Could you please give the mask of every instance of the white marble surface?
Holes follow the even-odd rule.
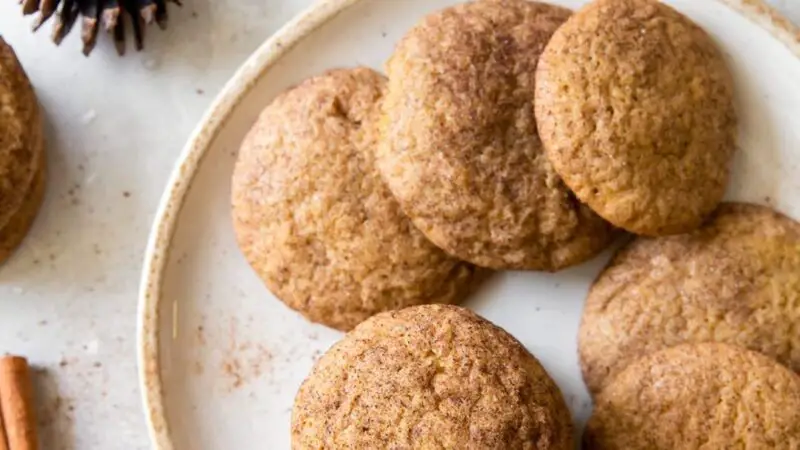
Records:
[[[48,42],[49,25],[35,35],[29,32],[30,21],[19,16],[17,1],[0,1],[0,33],[16,50],[36,88],[47,117],[50,176],[46,202],[30,236],[16,256],[0,269],[0,351],[27,355],[36,366],[43,450],[149,448],[138,388],[135,339],[136,299],[143,249],[158,200],[179,151],[209,102],[236,68],[264,39],[312,0],[186,0],[183,9],[174,9],[168,31],[151,30],[146,51],[119,59],[104,36],[90,59],[80,55],[77,29],[58,49]],[[774,0],[774,4],[800,24],[800,1]]]

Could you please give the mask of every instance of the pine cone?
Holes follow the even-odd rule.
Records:
[[[40,12],[34,21],[33,30],[38,30],[50,17],[55,15],[52,39],[58,45],[70,31],[78,18],[82,16],[82,28],[81,33],[84,55],[88,56],[95,46],[100,22],[106,31],[113,34],[117,51],[122,56],[125,51],[125,19],[126,13],[131,19],[136,49],[140,51],[143,47],[145,25],[156,23],[163,29],[167,23],[167,3],[181,4],[180,0],[19,0],[24,16]]]

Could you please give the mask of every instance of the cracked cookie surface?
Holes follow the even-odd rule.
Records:
[[[377,312],[430,302],[455,303],[465,297],[484,272],[449,256],[429,242],[404,215],[375,169],[373,152],[376,144],[376,119],[386,79],[370,68],[335,70],[308,80],[278,96],[263,112],[243,142],[234,171],[232,191],[233,220],[239,246],[250,264],[273,293],[285,303],[311,320],[346,331]]]
[[[462,4],[431,14],[405,36],[387,64],[389,82],[381,126],[382,137],[378,150],[378,168],[410,219],[435,244],[463,260],[494,269],[520,269],[553,271],[583,262],[607,246],[613,234],[610,226],[574,197],[559,178],[544,155],[536,127],[533,108],[535,70],[538,59],[552,33],[569,17],[570,11],[561,7],[522,0],[483,0]]]
[[[298,392],[293,410],[292,433],[294,449],[343,448],[358,450],[378,448],[508,450],[556,449],[571,450],[573,446],[571,417],[558,388],[535,358],[508,333],[464,308],[448,305],[424,305],[377,315],[358,326],[321,358]]]
[[[686,232],[698,227],[722,199],[728,182],[736,132],[732,77],[722,56],[710,36],[688,19],[668,6],[655,0],[598,0],[577,12],[554,35],[541,57],[536,76],[535,113],[546,155],[556,171],[581,200],[612,224],[637,234],[656,236]]]
[[[800,223],[767,207],[741,203],[723,203],[703,227],[688,234],[658,238],[639,238],[622,248],[599,276],[591,288],[585,305],[579,333],[579,352],[584,379],[591,391],[596,393],[630,363],[647,354],[682,343],[714,341],[737,345],[766,354],[800,373]]]
[[[717,343],[679,345],[640,359],[622,372],[596,399],[594,412],[587,425],[584,436],[584,449],[591,450],[729,449],[734,448],[791,450],[800,448],[800,377],[766,356],[740,348]]]

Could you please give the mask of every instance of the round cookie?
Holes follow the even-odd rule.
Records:
[[[239,245],[248,261],[272,292],[289,306],[313,321],[346,331],[377,312],[425,303],[456,303],[466,296],[481,273],[472,266],[452,258],[429,242],[409,221],[391,195],[374,167],[379,102],[385,85],[385,78],[369,68],[332,71],[308,80],[279,96],[267,107],[243,142],[233,176],[232,197],[234,225]]]
[[[763,353],[800,372],[800,332],[795,328],[800,321],[800,224],[766,207],[739,203],[723,203],[705,226],[689,234],[659,238],[639,238],[620,250],[596,280],[589,293],[579,331],[579,352],[584,379],[592,392],[598,392],[627,366],[640,357],[680,343],[714,341],[741,346]]]
[[[340,448],[357,449],[392,448],[445,449],[573,449],[571,417],[559,389],[535,358],[508,333],[466,309],[447,305],[425,305],[380,314],[362,323],[329,350],[318,362],[296,396],[292,419],[292,449]]]
[[[12,49],[0,37],[0,262],[5,261],[13,252],[27,233],[38,211],[43,196],[45,177],[45,160],[42,118],[34,91]]]
[[[593,414],[584,431],[584,450],[713,449],[800,449],[800,377],[763,355],[740,348],[717,343],[706,343],[674,347],[640,359],[625,370],[598,396]]]
[[[698,227],[722,199],[728,181],[736,131],[732,79],[721,54],[710,37],[688,19],[668,6],[655,0],[597,0],[573,15],[555,34],[542,55],[536,76],[535,113],[546,154],[556,171],[579,198],[612,224],[637,234],[656,236],[686,232]]]
[[[572,196],[544,157],[533,114],[534,76],[538,58],[551,35],[571,14],[567,9],[523,0],[483,0],[450,7],[427,17],[403,38],[387,65],[389,80],[381,125],[382,139],[378,149],[378,166],[386,182],[412,221],[430,240],[449,253],[477,265],[497,269],[524,269],[553,271],[585,261],[607,246],[611,239],[611,227]]]

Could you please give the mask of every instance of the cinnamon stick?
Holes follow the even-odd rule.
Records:
[[[0,450],[8,450],[7,435],[5,429],[5,427],[2,420],[2,416],[0,413]]]
[[[38,450],[38,439],[36,429],[36,420],[33,407],[33,391],[27,359],[16,356],[5,356],[0,359],[0,409],[8,443],[8,450]]]

